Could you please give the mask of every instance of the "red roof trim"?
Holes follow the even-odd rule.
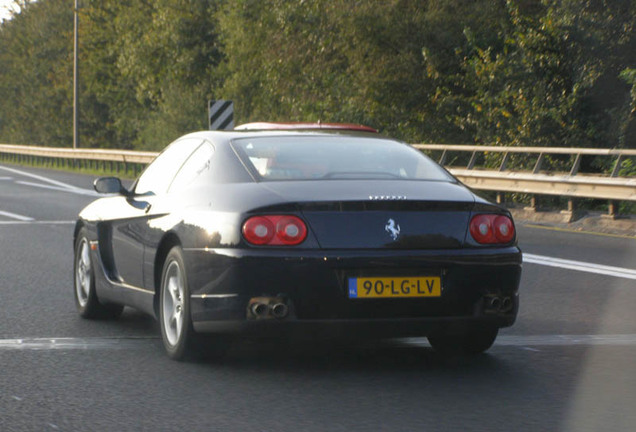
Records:
[[[298,122],[283,123],[273,122],[255,122],[240,125],[236,127],[235,130],[306,130],[310,129],[327,130],[339,130],[360,131],[377,133],[377,130],[367,126],[355,124],[333,123],[320,123]]]

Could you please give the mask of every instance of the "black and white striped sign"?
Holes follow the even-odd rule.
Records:
[[[210,100],[208,106],[209,130],[230,130],[234,128],[233,107],[233,102],[224,100]]]

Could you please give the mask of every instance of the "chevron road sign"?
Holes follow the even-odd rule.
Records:
[[[209,129],[212,130],[230,130],[234,128],[233,107],[233,102],[224,100],[209,100],[208,107]]]

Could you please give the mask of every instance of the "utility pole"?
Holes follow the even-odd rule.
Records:
[[[74,97],[73,104],[73,148],[75,149],[79,148],[79,74],[78,65],[79,61],[78,56],[78,37],[79,23],[78,10],[79,6],[78,4],[79,0],[75,0],[74,7],[74,57],[73,80],[73,93]]]

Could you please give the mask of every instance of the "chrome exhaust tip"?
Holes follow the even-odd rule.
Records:
[[[497,310],[500,310],[502,306],[502,302],[500,298],[498,297],[492,297],[489,301],[489,308]]]
[[[255,302],[250,305],[250,310],[253,315],[260,318],[267,316],[269,312],[269,307],[267,304],[259,302]]]
[[[501,310],[503,311],[507,311],[511,309],[513,305],[512,300],[510,297],[504,297],[501,303]]]
[[[287,317],[288,313],[289,313],[289,309],[287,305],[283,303],[277,303],[272,306],[271,307],[271,312],[274,317],[280,319]]]
[[[254,297],[249,300],[247,307],[247,319],[283,319],[288,317],[290,313],[290,307],[287,303],[287,300],[281,296],[261,296],[257,297]]]

